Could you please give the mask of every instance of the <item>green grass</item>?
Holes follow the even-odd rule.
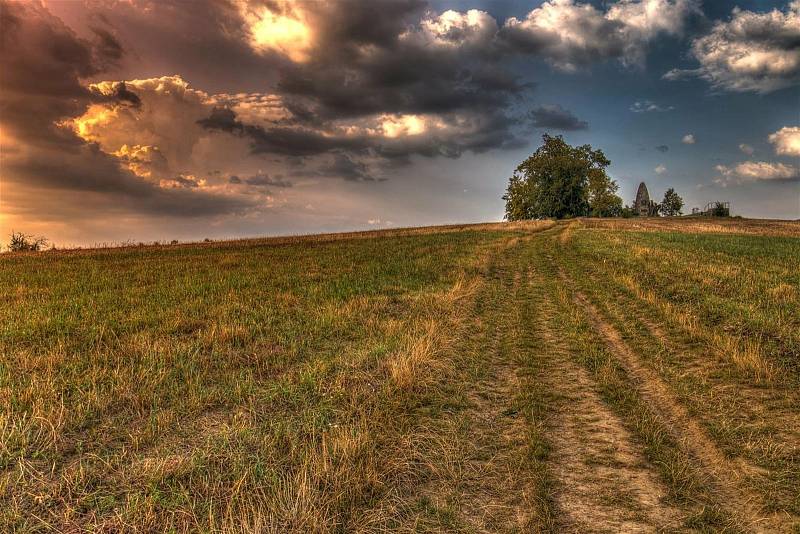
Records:
[[[565,410],[554,363],[563,356],[586,369],[603,403],[617,416],[682,515],[683,528],[712,531],[733,528],[731,515],[698,463],[671,433],[670,423],[649,404],[573,298],[580,291],[620,333],[646,366],[658,374],[726,456],[752,466],[745,478],[774,512],[800,517],[800,406],[797,390],[800,374],[800,240],[781,236],[698,233],[699,221],[691,229],[615,227],[542,223],[437,228],[380,234],[49,253],[2,255],[0,266],[0,531],[103,530],[148,531],[455,531],[500,530],[557,531],[568,520],[562,506],[571,491],[555,480],[552,430]],[[631,509],[634,494],[606,495],[607,506]]]
[[[477,256],[504,236],[502,232],[468,232],[286,245],[161,248],[2,257],[1,263],[0,364],[2,501],[0,522],[25,530],[51,525],[120,523],[182,528],[223,528],[241,519],[239,507],[248,512],[247,499],[268,499],[271,506],[249,509],[247,521],[330,527],[366,522],[366,509],[377,504],[393,477],[403,478],[402,466],[382,465],[375,451],[388,452],[389,442],[412,425],[411,411],[425,396],[414,391],[420,370],[389,364],[399,353],[412,353],[421,338],[438,344],[439,328],[453,316],[452,289],[465,277],[475,276]],[[372,427],[387,425],[392,431],[377,434]],[[353,472],[337,479],[338,470]],[[295,495],[302,486],[308,495]]]
[[[800,271],[800,239],[784,237],[577,230],[572,237],[573,246],[565,251],[565,262],[578,286],[602,309],[639,355],[672,387],[680,399],[729,459],[743,458],[755,468],[744,474],[748,485],[758,488],[769,511],[800,515],[800,430],[800,398],[798,394],[800,354]],[[662,330],[662,336],[656,336],[646,324],[655,325]]]

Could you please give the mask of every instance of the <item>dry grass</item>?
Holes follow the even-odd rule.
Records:
[[[625,231],[674,231],[688,233],[714,233],[768,236],[800,237],[800,220],[791,221],[780,220],[730,218],[689,217],[672,218],[594,219],[581,219],[586,226],[592,228],[602,228]]]
[[[800,315],[796,296],[800,281],[796,267],[800,254],[800,245],[794,237],[674,232],[653,226],[649,231],[632,231],[641,221],[633,221],[623,238],[618,230],[591,227],[572,236],[573,249],[559,250],[572,279],[621,333],[643,364],[659,375],[725,457],[729,470],[755,490],[763,505],[762,515],[790,530],[800,514],[798,454],[800,450],[798,380]]]
[[[485,262],[516,235],[551,226],[552,222],[410,230],[342,236],[219,243],[198,246],[142,247],[36,255],[6,255],[0,262],[4,303],[0,333],[0,394],[5,401],[0,412],[0,524],[4,530],[251,531],[303,531],[367,530],[401,524],[411,512],[399,495],[428,471],[433,440],[418,408],[449,403],[441,384],[452,371],[453,349],[481,280]]]
[[[222,239],[170,244],[157,242],[149,243],[106,243],[93,246],[57,248],[39,252],[26,252],[14,253],[15,256],[28,255],[37,255],[45,252],[50,255],[77,254],[89,253],[94,254],[105,251],[114,252],[123,250],[150,249],[169,250],[179,248],[230,248],[263,246],[310,245],[321,244],[358,239],[366,239],[421,236],[436,234],[444,234],[471,231],[510,232],[533,232],[552,227],[556,222],[544,219],[544,221],[526,221],[477,223],[383,229],[362,231],[311,234],[267,237]],[[0,260],[6,255],[0,253]]]
[[[643,219],[473,225],[186,245],[3,255],[0,263],[0,531],[253,532],[409,531],[552,531],[576,525],[575,510],[610,529],[670,528],[737,531],[717,476],[708,472],[693,436],[676,436],[676,419],[647,393],[658,383],[683,423],[697,426],[730,471],[788,526],[800,514],[797,383],[800,378],[799,251],[792,223]],[[598,332],[615,332],[611,347]],[[566,472],[569,457],[584,467]]]

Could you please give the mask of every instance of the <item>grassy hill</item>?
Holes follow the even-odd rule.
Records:
[[[426,531],[667,530],[798,531],[800,516],[800,223],[688,218],[487,224],[185,245],[2,255],[0,270],[0,531],[213,531]]]

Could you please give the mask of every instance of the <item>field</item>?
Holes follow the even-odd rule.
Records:
[[[2,255],[0,265],[0,531],[211,532],[411,531],[416,532],[800,532],[800,223],[686,218],[485,224],[313,237]]]

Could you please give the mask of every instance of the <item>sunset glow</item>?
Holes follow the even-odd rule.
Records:
[[[422,134],[427,128],[426,120],[422,117],[417,115],[402,115],[398,116],[384,116],[381,121],[381,127],[383,132],[386,137],[393,138],[404,136],[410,136]]]
[[[504,217],[502,196],[509,176],[541,143],[543,134],[562,137],[572,145],[600,147],[612,162],[608,170],[625,202],[631,202],[642,180],[656,197],[673,186],[693,208],[721,199],[731,202],[740,215],[800,218],[800,127],[796,115],[800,65],[794,44],[800,37],[800,3],[772,0],[757,5],[691,0],[532,0],[525,2],[438,2],[387,0],[379,2],[209,1],[186,2],[1,1],[0,103],[0,237],[13,228],[50,228],[49,239],[74,243],[123,240],[297,233],[452,221],[493,220]]]
[[[106,125],[117,116],[117,110],[101,104],[102,105],[91,105],[81,117],[62,123],[65,126],[72,127],[77,135],[85,141],[97,141],[98,137],[96,130],[98,126]]]
[[[250,29],[253,44],[257,49],[274,51],[288,56],[291,60],[301,62],[307,60],[309,48],[311,44],[312,34],[310,28],[300,20],[287,16],[274,13],[266,7],[262,7],[254,14],[248,15],[248,20],[251,21]]]

